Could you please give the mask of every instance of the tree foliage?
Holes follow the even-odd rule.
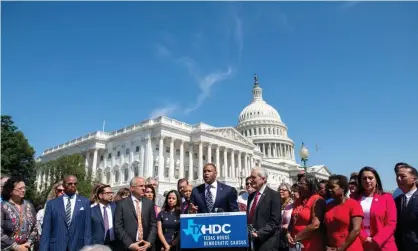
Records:
[[[43,204],[45,203],[48,195],[54,184],[58,182],[63,180],[66,175],[74,175],[78,178],[78,183],[77,187],[79,194],[88,197],[90,196],[92,189],[92,179],[85,173],[84,157],[79,154],[75,154],[71,155],[67,155],[60,157],[57,159],[42,163],[37,163],[37,168],[42,175],[46,174],[47,180],[41,184],[41,190],[38,194],[39,198],[39,202],[37,203]]]
[[[21,176],[23,177],[28,188],[27,190],[26,197],[32,201],[35,197],[35,186],[34,186],[36,178],[35,159],[34,160],[35,151],[21,131],[19,131],[17,126],[15,126],[11,116],[3,115],[1,117],[1,172],[11,176]]]

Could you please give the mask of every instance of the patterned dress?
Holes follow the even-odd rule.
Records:
[[[37,237],[36,216],[35,210],[32,204],[28,201],[24,200],[21,206],[21,210],[11,202],[5,201],[1,201],[1,250],[11,250],[17,246],[28,242],[31,244],[34,243]]]

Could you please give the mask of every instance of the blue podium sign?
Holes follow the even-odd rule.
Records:
[[[233,212],[229,213],[226,212],[222,213],[189,214],[180,214],[180,248],[214,248],[237,247],[248,247],[249,245],[246,218],[246,212]]]

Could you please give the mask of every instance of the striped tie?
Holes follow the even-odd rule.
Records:
[[[206,197],[205,195],[206,199],[206,204],[209,211],[210,213],[212,210],[214,205],[213,200],[212,194],[210,190],[212,186],[213,185],[209,185],[207,186]]]
[[[68,200],[66,206],[66,218],[67,226],[70,227],[71,221],[71,196],[68,196]]]

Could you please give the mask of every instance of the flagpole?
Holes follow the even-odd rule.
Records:
[[[102,130],[104,133],[105,129],[105,120],[103,120],[103,125]]]

